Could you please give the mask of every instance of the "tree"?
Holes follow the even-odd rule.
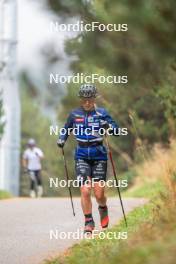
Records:
[[[86,23],[97,21],[104,24],[112,23],[117,24],[128,23],[128,32],[110,32],[106,31],[102,32],[97,31],[85,33],[81,33],[76,37],[66,42],[66,52],[71,55],[76,55],[76,60],[72,63],[71,67],[74,72],[82,72],[86,74],[96,73],[106,75],[128,75],[128,84],[124,86],[111,84],[102,85],[98,84],[97,85],[102,96],[100,102],[111,112],[115,119],[119,121],[120,125],[129,129],[129,136],[122,140],[114,139],[114,143],[118,145],[122,151],[128,153],[133,159],[139,142],[145,147],[149,149],[155,142],[167,143],[172,135],[176,125],[174,120],[175,110],[175,99],[176,93],[174,87],[174,79],[176,68],[174,64],[176,48],[174,44],[176,40],[176,16],[174,11],[176,6],[176,2],[173,0],[166,1],[162,0],[151,0],[147,1],[135,0],[130,0],[110,1],[106,0],[100,1],[96,0],[92,1],[57,1],[48,0],[48,4],[58,14],[65,17],[78,16]],[[74,98],[75,90],[79,87],[74,85],[68,85],[68,94],[63,101],[63,113],[67,112],[78,103]]]

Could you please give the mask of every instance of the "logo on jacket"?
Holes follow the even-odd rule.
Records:
[[[76,118],[75,121],[78,122],[84,122],[84,118]]]
[[[88,122],[94,122],[94,118],[92,117],[88,117]]]

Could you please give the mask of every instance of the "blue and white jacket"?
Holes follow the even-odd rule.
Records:
[[[112,129],[118,129],[119,127],[118,125],[112,118],[104,108],[96,108],[92,111],[88,112],[81,107],[80,107],[73,110],[69,115],[64,127],[64,130],[67,132],[64,134],[60,134],[59,139],[66,141],[69,135],[69,131],[73,131],[76,138],[78,144],[75,150],[75,159],[101,160],[107,160],[107,152],[106,147],[101,144],[103,141],[103,135],[99,134],[99,129],[102,128],[102,122],[107,122]],[[84,147],[79,145],[79,141],[81,143],[83,142],[92,144],[90,146]],[[96,143],[93,146],[92,143]],[[77,128],[77,132],[76,129],[74,129]],[[94,131],[94,133],[91,132]]]

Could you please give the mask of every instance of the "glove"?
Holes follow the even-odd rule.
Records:
[[[108,122],[104,120],[100,120],[100,124],[102,128],[107,129],[109,128],[109,126]]]
[[[57,145],[59,148],[63,148],[65,143],[65,141],[61,139],[60,138],[57,142]]]

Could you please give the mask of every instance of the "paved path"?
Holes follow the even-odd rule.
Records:
[[[80,206],[80,198],[74,198],[74,202],[76,214],[73,218],[69,199],[65,198],[43,198],[39,199],[19,198],[14,199],[4,200],[0,200],[0,264],[38,264],[43,262],[43,260],[55,256],[60,252],[78,241],[73,239],[50,239],[50,231],[59,232],[70,232],[68,231],[76,232],[77,230],[82,228],[83,218]],[[111,226],[117,222],[122,216],[120,205],[117,198],[109,198],[108,201]],[[132,209],[145,203],[146,199],[132,198],[123,198],[126,213],[132,210]],[[93,200],[94,214],[97,230],[99,227],[99,217],[95,200]]]

